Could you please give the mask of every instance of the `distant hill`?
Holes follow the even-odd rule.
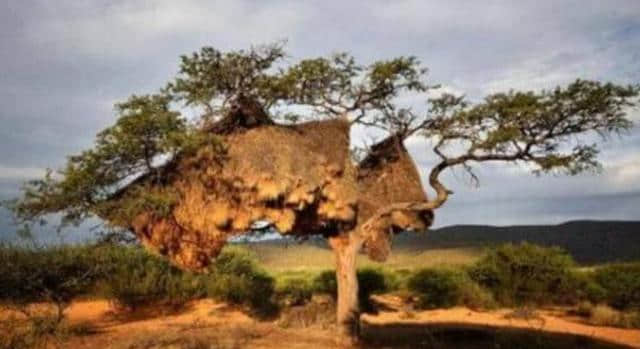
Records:
[[[607,262],[640,260],[640,221],[572,221],[557,225],[526,225],[504,226],[472,225],[455,225],[431,230],[426,233],[403,233],[394,237],[393,248],[396,252],[404,251],[411,252],[417,252],[421,250],[466,247],[482,247],[511,242],[517,243],[525,241],[545,246],[559,246],[570,252],[578,262],[586,264]],[[280,239],[252,243],[278,245],[289,244],[295,249],[296,242]],[[318,239],[310,239],[303,244],[326,247],[326,242]]]
[[[431,230],[426,234],[404,233],[394,237],[394,245],[399,248],[416,250],[430,248],[489,246],[502,243],[525,241],[545,246],[558,246],[564,248],[573,255],[576,260],[582,263],[590,263],[618,261],[640,260],[640,221],[572,221],[557,225],[531,225],[513,226],[457,225]]]

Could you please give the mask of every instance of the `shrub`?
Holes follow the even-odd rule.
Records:
[[[605,305],[597,305],[591,309],[590,313],[589,322],[592,324],[600,326],[616,326],[620,321],[620,313],[617,311]]]
[[[179,306],[188,300],[203,294],[203,288],[198,282],[198,277],[192,273],[184,272],[173,267],[164,259],[146,252],[139,247],[107,244],[96,245],[51,247],[39,249],[16,247],[0,247],[0,300],[15,304],[19,303],[24,304],[41,301],[50,301],[62,306],[76,297],[93,293],[110,299],[121,306],[133,309],[146,304],[161,302],[171,305]]]
[[[96,261],[92,248],[72,246],[41,248],[33,248],[9,246],[0,246],[0,301],[16,305],[42,301],[52,302],[59,306],[63,307],[75,297],[87,292],[96,280],[104,275],[101,264]]]
[[[415,273],[408,281],[407,288],[418,296],[418,307],[424,308],[450,307],[456,305],[458,301],[458,285],[456,280],[456,276],[452,271],[446,270],[424,269]]]
[[[580,291],[584,294],[584,298],[591,302],[595,303],[599,303],[605,301],[607,297],[607,290],[599,284],[593,280],[591,276],[589,275],[585,282],[575,288]]]
[[[497,306],[496,302],[491,292],[478,284],[471,279],[465,272],[460,279],[459,288],[459,295],[458,304],[463,305],[471,309],[477,310],[492,309]]]
[[[606,290],[593,280],[593,276],[591,272],[571,270],[567,272],[566,277],[561,279],[551,300],[556,303],[568,305],[575,305],[581,302],[587,301],[595,304],[603,302],[606,297]]]
[[[254,257],[245,250],[231,247],[224,250],[214,261],[205,280],[208,296],[233,304],[247,306],[257,315],[262,316],[273,315],[278,308],[273,301],[274,291],[274,279],[258,267]]]
[[[619,311],[606,305],[598,305],[591,308],[588,315],[588,323],[599,326],[606,326],[626,328],[640,328],[640,312],[636,312],[632,311],[626,312]]]
[[[427,309],[463,305],[473,309],[487,309],[495,307],[495,302],[491,293],[472,280],[465,271],[454,269],[423,269],[418,271],[408,279],[407,284],[408,290],[418,297],[418,307]]]
[[[373,305],[370,300],[370,295],[385,292],[397,288],[397,281],[394,274],[375,268],[364,268],[357,271],[358,287],[358,298],[360,310],[364,312],[370,312],[374,310]],[[329,294],[335,298],[337,295],[337,283],[335,271],[328,270],[319,274],[313,281],[312,289],[318,293]]]
[[[322,272],[315,277],[312,282],[312,288],[314,292],[324,294],[329,294],[335,298],[337,295],[337,282],[335,272],[334,270],[327,270]]]
[[[255,256],[251,252],[244,248],[236,246],[226,246],[223,250],[213,261],[209,269],[212,272],[217,272],[223,274],[250,275],[259,270]]]
[[[640,310],[640,263],[635,263],[631,264],[624,264],[610,265],[597,269],[594,273],[593,278],[600,287],[605,290],[607,303],[613,307],[620,310],[635,309]]]
[[[204,289],[197,276],[180,270],[172,266],[163,258],[151,254],[138,247],[121,247],[112,249],[108,252],[107,263],[110,267],[110,274],[105,280],[103,285],[105,296],[120,306],[132,310],[154,304],[168,305],[174,307],[181,307],[188,301],[203,295]]]
[[[287,278],[284,279],[276,285],[276,294],[281,302],[288,306],[294,306],[306,304],[311,299],[313,292],[311,284],[307,279],[301,278]]]
[[[360,310],[364,312],[370,312],[374,311],[374,306],[371,302],[370,297],[373,294],[381,293],[392,290],[395,284],[393,274],[379,269],[369,268],[365,268],[357,271],[358,287],[358,297]]]
[[[168,276],[164,284],[166,297],[165,298],[165,304],[175,307],[180,307],[189,301],[192,300],[204,297],[206,294],[206,290],[201,275],[198,275],[191,272],[185,272],[172,267],[172,271]]]
[[[469,270],[469,274],[473,280],[492,291],[495,299],[504,304],[509,305],[528,303],[545,303],[558,301],[558,296],[564,296],[560,291],[564,285],[569,283],[571,269],[575,264],[571,256],[559,248],[547,248],[525,243],[516,245],[512,244],[506,244],[491,250]]]
[[[578,304],[573,312],[576,315],[587,318],[590,317],[593,311],[594,307],[593,303],[589,301],[583,301]]]
[[[87,294],[96,288],[96,283],[101,283],[104,290],[110,292],[116,301],[135,308],[141,301],[147,302],[151,291],[166,295],[168,291],[173,298],[174,290],[178,289],[177,283],[167,289],[168,282],[159,282],[157,278],[150,278],[149,274],[156,276],[161,275],[156,267],[145,270],[149,261],[158,261],[139,249],[110,245],[92,245],[90,246],[60,246],[44,248],[33,248],[4,246],[0,248],[0,301],[11,308],[22,313],[24,317],[13,319],[0,318],[0,348],[18,348],[49,347],[50,342],[57,342],[76,331],[64,323],[64,308],[76,297]],[[52,307],[29,307],[32,302],[52,302]],[[146,262],[138,265],[141,259]],[[170,280],[163,276],[162,280]]]

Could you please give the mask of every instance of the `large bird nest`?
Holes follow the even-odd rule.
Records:
[[[369,154],[359,165],[351,160],[349,146],[350,123],[345,119],[335,119],[290,125],[275,124],[260,109],[236,107],[221,120],[205,127],[206,132],[218,134],[222,145],[210,144],[201,147],[195,155],[184,156],[175,160],[170,169],[172,175],[166,184],[177,190],[179,197],[170,214],[162,217],[149,212],[138,215],[131,223],[132,229],[144,245],[168,257],[179,266],[196,270],[204,268],[219,252],[229,238],[250,231],[255,223],[262,221],[270,222],[282,235],[305,236],[320,234],[328,237],[343,233],[360,234],[364,240],[364,246],[370,257],[377,260],[384,260],[390,251],[390,234],[402,230],[422,230],[430,226],[433,216],[431,212],[394,211],[379,217],[363,232],[362,223],[374,216],[378,210],[393,203],[410,201],[421,202],[427,199],[415,166],[401,142],[394,137],[390,137],[374,146]],[[130,187],[141,185],[143,178]]]

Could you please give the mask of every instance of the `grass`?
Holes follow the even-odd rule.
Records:
[[[70,324],[57,314],[57,310],[50,308],[42,308],[35,312],[31,313],[8,309],[0,307],[0,310],[6,312],[0,319],[0,349],[20,349],[43,348],[55,348],[60,347],[60,344],[72,337],[82,336],[94,333],[94,329],[90,324],[82,323]]]
[[[312,273],[335,268],[333,252],[327,248],[303,244],[299,245],[272,245],[266,244],[258,245],[254,244],[245,246],[256,255],[260,265],[276,275],[284,273]],[[382,267],[393,270],[404,269],[412,270],[443,265],[468,265],[474,263],[483,255],[484,249],[480,248],[472,248],[460,247],[458,248],[447,248],[431,249],[419,252],[401,249],[393,250],[388,260],[383,263],[373,262],[364,255],[358,256],[358,266],[362,268],[375,267]]]
[[[208,328],[198,328],[198,324],[194,324],[192,327],[183,328],[178,332],[169,331],[163,334],[153,333],[133,334],[129,339],[124,342],[109,346],[108,349],[238,349],[247,347],[248,342],[262,336],[249,326],[244,328],[231,328],[227,329],[223,332],[219,332]]]
[[[625,328],[640,328],[640,311],[623,311],[617,310],[607,305],[601,304],[594,305],[588,302],[584,302],[579,304],[575,311],[576,315],[582,316],[586,321],[588,323],[597,326],[603,326]]]

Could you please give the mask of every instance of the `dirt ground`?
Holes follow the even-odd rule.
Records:
[[[71,337],[62,347],[67,348],[92,349],[101,348],[124,349],[144,348],[148,349],[163,348],[305,348],[335,348],[339,346],[336,342],[333,325],[315,325],[303,328],[286,328],[276,321],[256,321],[238,310],[210,300],[202,300],[191,303],[186,309],[176,313],[141,313],[125,315],[115,311],[107,301],[76,301],[66,311],[67,318],[72,325],[83,326],[87,329],[83,335]],[[499,310],[487,312],[479,312],[463,308],[406,313],[391,306],[375,315],[362,315],[362,333],[368,340],[359,347],[391,348],[404,347],[446,348],[459,347],[485,347],[480,344],[494,339],[496,329],[506,329],[538,334],[567,334],[592,337],[602,341],[640,349],[640,330],[633,330],[591,326],[564,314],[561,310],[541,310],[538,317],[527,319],[508,318],[509,310]],[[444,329],[456,329],[453,335],[469,337],[468,342],[476,345],[437,345],[439,337],[431,334]],[[490,339],[470,336],[475,331],[495,331]],[[404,339],[397,345],[383,344],[396,337]],[[586,347],[613,347],[614,346],[584,346]],[[586,343],[575,339],[572,343]],[[569,344],[572,348],[580,344]],[[393,299],[387,301],[393,303]]]
[[[509,330],[516,333],[527,333],[531,334],[542,333],[549,336],[568,335],[590,338],[598,341],[636,348],[640,348],[640,330],[595,326],[586,323],[580,317],[567,315],[566,309],[553,309],[537,310],[530,316],[525,317],[519,316],[513,317],[514,309],[502,309],[481,312],[462,307],[408,313],[403,311],[399,300],[394,301],[393,297],[385,296],[384,304],[388,305],[389,311],[382,311],[375,315],[366,314],[362,315],[362,322],[367,323],[372,330],[364,336],[375,337],[378,328],[385,328],[387,333],[393,333],[397,336],[403,335],[407,336],[414,335],[421,328],[429,328],[433,331],[440,329],[453,329],[473,331]]]
[[[187,308],[175,314],[139,314],[135,317],[118,315],[107,301],[91,301],[74,303],[67,309],[67,318],[74,324],[89,324],[95,333],[85,336],[74,338],[68,343],[70,348],[86,349],[105,348],[121,349],[128,348],[191,348],[180,339],[183,338],[198,338],[212,344],[210,348],[282,348],[285,342],[287,348],[334,348],[335,344],[331,331],[316,328],[300,329],[284,329],[271,321],[257,321],[237,309],[209,300],[201,300],[189,304]],[[201,348],[194,344],[192,348]]]

